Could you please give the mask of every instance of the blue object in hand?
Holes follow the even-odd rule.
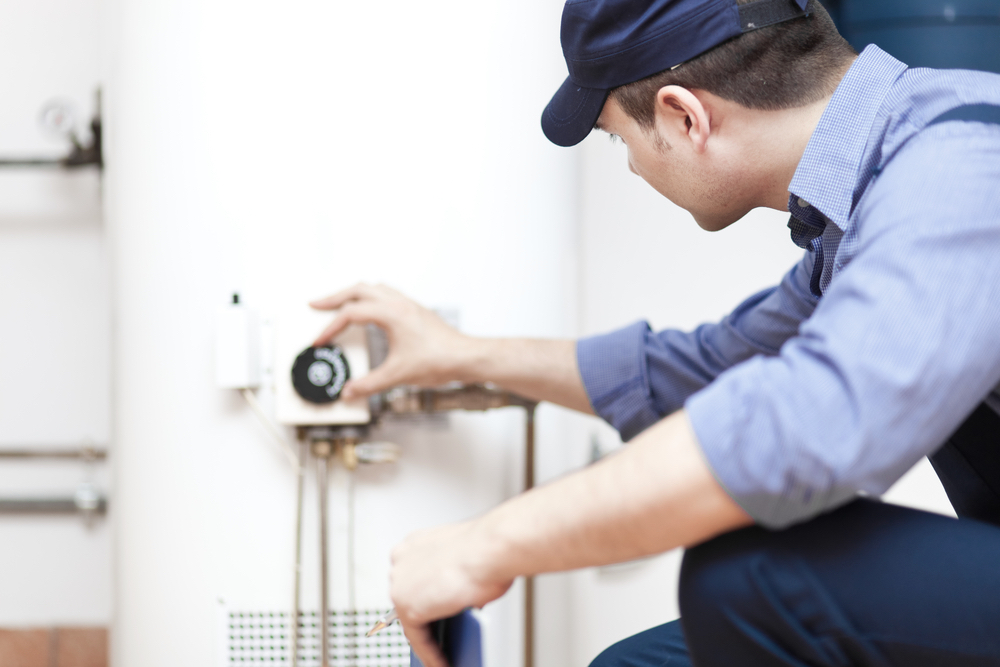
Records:
[[[450,667],[482,667],[482,653],[481,630],[479,623],[470,610],[465,610],[458,615],[430,624],[430,630],[447,660]],[[411,650],[410,667],[423,667],[422,663]]]

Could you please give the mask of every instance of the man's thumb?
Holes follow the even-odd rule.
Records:
[[[393,387],[400,382],[393,368],[388,364],[383,364],[366,375],[360,378],[351,380],[346,384],[343,390],[343,398],[348,399],[366,397]]]

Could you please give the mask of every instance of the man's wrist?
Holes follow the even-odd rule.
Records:
[[[452,372],[454,379],[467,383],[481,383],[495,381],[491,369],[495,364],[495,359],[501,343],[500,339],[481,338],[464,335],[456,341],[454,353],[455,365]]]
[[[586,413],[592,413],[590,402],[577,367],[576,341],[562,339],[478,338],[460,335],[441,342],[439,358],[446,361],[436,366],[437,378],[442,382],[457,380],[469,384],[492,383],[528,398],[556,403]]]
[[[517,575],[511,574],[512,542],[502,531],[503,517],[502,506],[469,523],[469,538],[466,543],[469,550],[466,556],[466,569],[470,577],[476,582],[493,584],[508,581]]]

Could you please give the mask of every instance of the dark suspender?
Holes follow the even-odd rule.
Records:
[[[938,451],[929,458],[956,512],[960,517],[976,519],[1000,525],[1000,416],[991,408],[984,404],[979,406]]]
[[[1000,415],[985,404],[979,406],[938,451],[929,458],[956,512],[960,517],[976,519],[1000,525]],[[951,121],[964,121],[1000,124],[1000,106],[984,104],[957,107],[935,118],[928,126]]]
[[[951,121],[964,121],[988,123],[1000,124],[1000,106],[989,104],[963,105],[942,114],[930,122],[929,126]]]

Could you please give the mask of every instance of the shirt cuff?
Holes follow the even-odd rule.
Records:
[[[775,399],[760,392],[754,373],[761,360],[750,360],[720,376],[712,384],[688,398],[685,409],[707,464],[721,486],[759,525],[772,529],[780,529],[808,520],[825,511],[829,511],[854,499],[859,494],[855,488],[837,484],[830,479],[825,485],[803,479],[795,472],[790,452],[784,447],[779,429],[761,417],[771,411],[768,402]]]
[[[646,370],[644,344],[650,327],[644,322],[637,322],[623,329],[607,334],[581,339],[577,344],[577,358],[579,370],[592,407],[596,413],[618,430],[623,440],[627,441],[662,418],[654,409]]]

